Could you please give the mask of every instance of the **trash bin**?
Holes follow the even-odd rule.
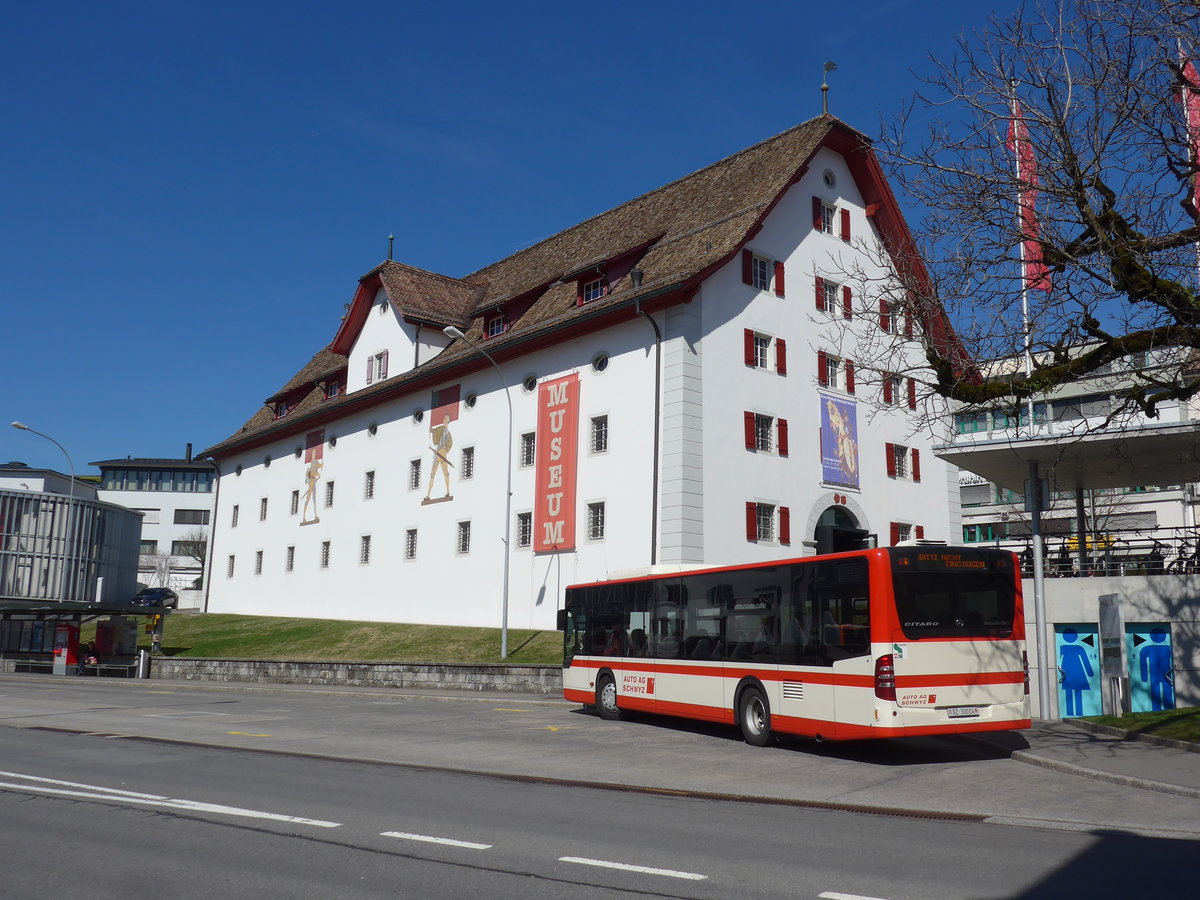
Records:
[[[136,676],[138,678],[148,678],[150,670],[150,652],[144,649],[139,649]]]

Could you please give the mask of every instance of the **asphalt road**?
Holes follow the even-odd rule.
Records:
[[[92,897],[613,897],[998,898],[1188,896],[1197,844],[1162,828],[1149,837],[1087,824],[1100,806],[1145,805],[1121,816],[1166,823],[1190,812],[1195,832],[1200,804],[1026,767],[971,742],[941,741],[834,748],[804,744],[761,750],[744,746],[729,729],[682,727],[659,721],[606,723],[564,705],[309,692],[243,692],[96,681],[0,680],[0,793],[4,896],[34,898],[67,891]],[[929,815],[874,815],[836,810],[917,796],[926,803],[900,805]],[[767,803],[707,796],[671,784],[704,785],[788,802]],[[1043,797],[1020,816],[982,814],[1036,797],[1017,777],[1028,776]],[[1083,799],[1073,823],[1050,816],[1073,795]],[[938,813],[955,797],[976,811]],[[612,787],[598,790],[574,783],[594,780]]]

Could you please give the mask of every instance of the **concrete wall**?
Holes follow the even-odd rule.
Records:
[[[193,659],[154,657],[151,666],[151,677],[194,681],[293,684],[315,684],[406,688],[435,688],[471,691],[493,691],[561,695],[562,686],[561,667],[557,665],[504,666],[498,665],[284,661],[217,659]]]

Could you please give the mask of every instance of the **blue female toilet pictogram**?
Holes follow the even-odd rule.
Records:
[[[1059,676],[1059,709],[1062,717],[1075,717],[1100,714],[1101,710],[1101,699],[1099,687],[1098,633],[1095,625],[1057,625],[1055,639]]]

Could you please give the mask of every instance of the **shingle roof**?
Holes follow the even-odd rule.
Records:
[[[376,276],[401,312],[436,323],[458,325],[474,340],[482,336],[482,313],[508,301],[521,300],[522,313],[504,334],[488,339],[489,348],[498,348],[531,335],[660,292],[665,288],[692,283],[732,257],[833,131],[855,146],[866,146],[868,139],[831,116],[823,115],[587,220],[458,280],[388,260],[361,277],[364,283]],[[256,433],[288,430],[296,418],[320,404],[323,410],[385,392],[475,352],[458,340],[422,367],[333,400],[321,401],[315,387],[285,419],[276,420],[270,408],[261,409],[237,433],[204,453],[228,450]],[[607,261],[640,252],[635,265],[644,274],[640,288],[634,289],[627,273],[602,298],[581,307],[576,304],[576,284],[562,280],[590,262]],[[315,380],[323,368],[344,365],[346,357],[327,348],[316,355],[276,396]],[[338,341],[353,324],[345,319]]]

